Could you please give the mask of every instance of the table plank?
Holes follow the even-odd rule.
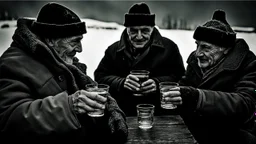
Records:
[[[143,130],[139,128],[138,127],[137,121],[137,117],[127,117],[127,121],[129,129],[129,133],[128,140],[126,144],[139,143],[156,144],[160,143],[181,144],[192,144],[194,143],[194,139],[192,135],[188,129],[187,128],[182,119],[179,115],[169,115],[167,116],[155,116],[154,119],[154,124],[152,128],[147,130]]]

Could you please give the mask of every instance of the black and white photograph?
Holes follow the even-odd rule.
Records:
[[[240,0],[225,1],[221,0],[146,0],[142,1],[134,0],[59,0],[55,1],[43,0],[0,0],[0,139],[5,143],[19,142],[23,144],[63,142],[101,144],[195,144],[256,144],[256,5],[256,1]]]

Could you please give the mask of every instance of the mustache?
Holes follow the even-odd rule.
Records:
[[[131,39],[133,40],[131,41],[138,42],[144,42],[148,40],[148,39],[143,38],[141,39],[137,39],[136,37]]]

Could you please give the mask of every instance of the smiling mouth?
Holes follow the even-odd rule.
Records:
[[[208,62],[208,59],[201,58],[197,58],[197,59],[199,63],[203,63]]]

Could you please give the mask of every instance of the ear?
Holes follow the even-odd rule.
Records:
[[[128,29],[130,28],[126,28],[126,32],[128,36],[129,34],[129,30]]]

